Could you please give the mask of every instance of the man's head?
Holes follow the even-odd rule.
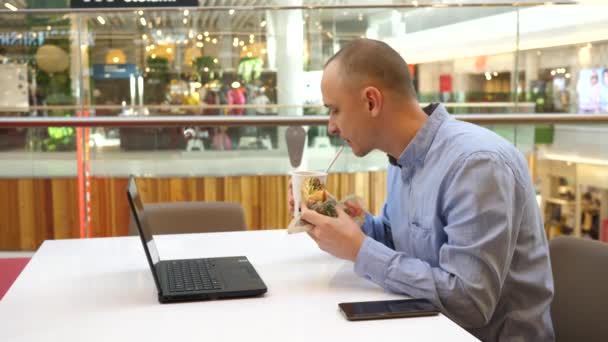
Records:
[[[605,86],[608,86],[608,68],[604,69],[602,74],[603,76],[603,82]]]
[[[598,82],[598,75],[596,71],[593,71],[590,80],[591,78],[591,83],[592,85],[596,85]]]
[[[324,102],[330,113],[329,130],[331,134],[337,134],[348,142],[356,156],[364,156],[376,147],[377,135],[382,133],[384,126],[388,123],[387,116],[398,104],[416,103],[416,96],[407,64],[399,54],[389,46],[382,42],[368,39],[358,39],[350,43],[329,59],[325,66],[321,86]]]

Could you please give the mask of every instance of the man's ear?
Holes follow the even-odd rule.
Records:
[[[382,94],[378,88],[371,86],[363,89],[363,96],[367,106],[367,109],[372,117],[376,117],[380,115],[383,105],[383,98]]]

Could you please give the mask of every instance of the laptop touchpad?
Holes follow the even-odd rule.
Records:
[[[231,267],[222,271],[223,277],[225,281],[231,287],[238,286],[241,284],[249,282],[257,278],[253,273],[250,267]]]

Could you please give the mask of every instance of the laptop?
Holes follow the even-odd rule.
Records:
[[[158,299],[160,303],[166,303],[240,297],[258,296],[267,292],[267,288],[252,265],[245,256],[240,256],[213,258],[173,260],[161,260],[147,221],[144,217],[143,205],[141,201],[134,177],[130,176],[127,192],[129,203],[158,292]]]

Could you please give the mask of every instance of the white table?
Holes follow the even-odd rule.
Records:
[[[449,341],[472,341],[474,337],[444,316],[353,322],[344,319],[336,305],[340,302],[401,298],[355,275],[352,263],[337,259],[321,251],[306,234],[287,235],[284,230],[159,236],[155,238],[162,259],[190,258],[246,255],[267,285],[268,293],[263,297],[174,304],[158,304],[156,289],[138,237],[45,241],[0,304],[0,341],[238,341]]]

